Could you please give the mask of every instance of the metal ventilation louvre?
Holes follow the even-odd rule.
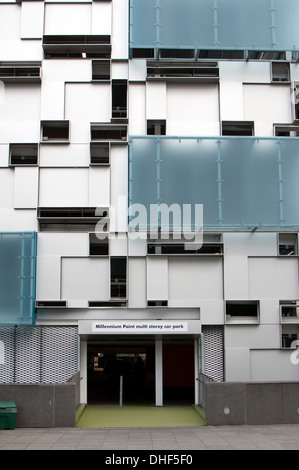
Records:
[[[203,326],[202,329],[203,333],[204,349],[204,373],[209,377],[218,382],[222,382],[224,379],[224,344],[223,326]]]
[[[78,372],[78,340],[77,327],[71,327],[25,326],[0,326],[0,344],[2,353],[0,356],[0,383],[65,383],[74,375]]]

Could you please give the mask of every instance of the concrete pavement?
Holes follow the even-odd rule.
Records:
[[[115,450],[132,451],[145,450],[149,451],[172,450],[176,451],[197,450],[299,450],[299,425],[274,425],[252,426],[241,425],[243,426],[209,426],[165,428],[27,428],[16,428],[12,430],[0,430],[0,450],[94,450],[111,451]]]

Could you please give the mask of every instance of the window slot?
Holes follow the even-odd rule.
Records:
[[[150,254],[175,255],[192,255],[196,254],[201,255],[223,255],[223,244],[211,243],[212,244],[206,243],[202,245],[198,245],[190,243],[185,243],[181,244],[177,243],[169,243],[171,244],[163,243],[148,243],[147,248],[147,253]]]
[[[278,241],[279,245],[279,255],[282,256],[293,256],[298,254],[298,249],[297,234],[295,233],[281,233],[277,235],[279,239]]]
[[[110,257],[110,283],[111,281],[110,288],[111,286],[110,292],[111,298],[126,298],[126,279],[127,261],[125,257]]]
[[[237,122],[223,121],[222,124],[222,135],[225,136],[253,136],[254,134],[254,123],[252,122]]]
[[[112,301],[90,301],[88,302],[88,306],[91,308],[114,308],[127,307],[127,301],[122,300],[118,301],[119,300],[114,300]]]
[[[90,145],[90,163],[93,165],[109,165],[110,161],[110,147],[109,142],[98,143],[93,141]]]
[[[0,80],[4,82],[4,83],[8,82],[18,82],[22,83],[31,82],[29,83],[36,82],[40,82],[41,77],[40,76],[40,63],[30,63],[24,64],[6,63],[6,64],[2,62],[0,66]]]
[[[113,80],[112,83],[112,118],[116,118],[118,119],[123,118],[127,118],[127,82],[122,80]]]
[[[296,332],[292,333],[293,332],[289,333],[282,333],[282,348],[292,348],[292,343],[296,341],[297,341],[297,334]]]
[[[36,301],[36,308],[66,308],[67,306],[67,302],[62,300],[58,301],[54,301],[50,300],[52,301]]]
[[[147,123],[147,135],[166,135],[166,120],[148,120]]]
[[[155,51],[154,49],[138,48],[132,48],[131,51],[131,58],[139,58],[150,59],[155,57]]]
[[[147,304],[148,307],[167,307],[168,305],[168,301],[166,300],[162,301],[160,300],[158,301],[148,301]]]
[[[110,36],[106,35],[51,35],[47,35],[43,37],[43,47],[46,59],[69,58],[98,58],[109,59],[111,55],[111,51]]]
[[[191,49],[160,49],[159,52],[159,57],[162,59],[169,59],[167,58],[176,59],[194,59],[195,54],[195,50]]]
[[[273,62],[271,63],[272,75],[272,82],[279,83],[286,83],[290,81],[290,66],[289,62]]]
[[[110,80],[110,61],[104,60],[93,60],[92,63],[92,80]]]
[[[109,240],[107,235],[105,232],[98,235],[103,237],[103,239],[99,238],[96,233],[90,233],[89,236],[89,255],[106,256],[110,255],[109,254]]]
[[[106,141],[127,141],[127,125],[119,125],[111,124],[101,125],[91,124],[91,140],[96,141],[101,141],[105,140]]]
[[[41,138],[42,142],[69,142],[69,121],[41,121]]]
[[[9,164],[12,166],[29,166],[38,164],[38,144],[10,144],[9,159]]]

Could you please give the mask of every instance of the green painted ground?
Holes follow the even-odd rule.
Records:
[[[169,407],[137,406],[109,407],[101,406],[86,406],[81,414],[78,414],[77,423],[77,427],[83,428],[116,427],[166,427],[189,426],[200,426],[207,425],[202,414],[196,411],[196,407]]]

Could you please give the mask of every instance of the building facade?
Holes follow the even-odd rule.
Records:
[[[299,331],[298,227],[299,123],[297,91],[299,80],[299,35],[296,21],[299,11],[297,0],[141,0],[19,1],[0,1],[0,392],[3,385],[64,384],[79,376],[77,404],[116,404],[121,396],[125,403],[145,402],[160,406],[171,404],[205,404],[201,386],[207,381],[223,383],[296,383],[299,378],[296,350]],[[142,387],[136,369],[141,357],[144,366]]]

